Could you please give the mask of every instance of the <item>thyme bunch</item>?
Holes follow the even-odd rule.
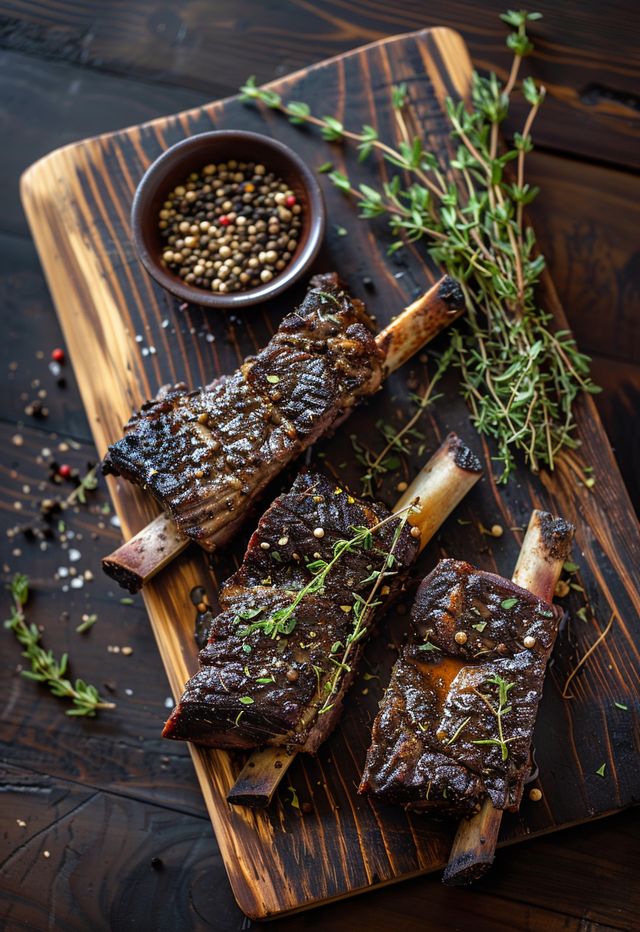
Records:
[[[5,621],[5,627],[12,631],[24,649],[23,655],[30,663],[32,669],[20,671],[27,678],[47,685],[54,696],[72,701],[73,708],[67,710],[66,714],[70,716],[94,716],[97,710],[115,708],[115,704],[101,699],[96,688],[77,678],[75,684],[65,677],[67,670],[68,656],[65,652],[58,662],[50,651],[46,651],[41,645],[41,633],[36,625],[27,623],[24,610],[29,594],[29,578],[22,574],[16,574],[9,586],[12,599],[11,617]]]
[[[366,124],[356,133],[333,116],[315,116],[304,101],[284,101],[274,90],[258,88],[253,77],[241,88],[244,101],[258,101],[285,114],[292,123],[316,125],[326,141],[354,143],[363,161],[374,152],[400,172],[377,188],[367,184],[354,185],[346,174],[334,170],[328,176],[336,187],[357,201],[361,217],[369,219],[384,215],[395,238],[389,252],[423,238],[428,241],[428,253],[463,287],[467,308],[466,323],[451,332],[452,362],[459,371],[462,394],[469,406],[475,427],[496,442],[496,460],[502,468],[497,480],[505,482],[515,467],[514,453],[518,450],[531,470],[553,469],[560,452],[577,446],[573,402],[581,392],[594,393],[599,390],[589,376],[589,358],[579,351],[569,331],[554,329],[551,315],[539,306],[534,294],[546,261],[537,249],[534,231],[525,222],[524,211],[539,191],[524,180],[525,157],[533,148],[531,128],[547,91],[528,76],[519,82],[520,63],[533,49],[526,27],[541,14],[510,10],[500,17],[512,30],[505,41],[515,56],[505,84],[493,73],[486,77],[473,72],[470,105],[450,99],[445,103],[455,155],[448,160],[430,150],[423,136],[412,124],[407,85],[401,84],[391,90],[398,139],[393,144],[380,139],[376,128]],[[501,150],[498,133],[517,90],[530,107],[521,132],[514,134],[512,149]]]

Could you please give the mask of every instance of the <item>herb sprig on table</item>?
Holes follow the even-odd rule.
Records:
[[[29,578],[22,574],[16,574],[9,586],[13,603],[10,618],[5,621],[5,627],[11,630],[24,648],[23,655],[30,663],[32,669],[20,671],[25,677],[47,685],[54,696],[71,700],[73,707],[65,713],[70,716],[94,716],[97,710],[115,708],[115,704],[101,699],[96,688],[77,678],[74,684],[65,676],[67,669],[68,655],[64,653],[58,662],[50,651],[46,651],[41,645],[41,633],[36,625],[27,623],[24,610],[29,594]]]
[[[532,471],[553,467],[560,452],[577,446],[573,405],[578,393],[599,391],[589,375],[589,358],[579,351],[569,331],[554,329],[552,316],[538,305],[534,292],[546,262],[537,249],[534,231],[525,223],[524,210],[539,192],[524,180],[525,157],[533,148],[531,128],[546,93],[530,76],[518,82],[521,60],[533,50],[526,26],[541,17],[537,12],[509,11],[500,17],[513,29],[506,40],[515,57],[505,84],[493,73],[486,77],[473,72],[470,103],[448,99],[446,106],[455,151],[448,161],[428,149],[428,143],[412,125],[407,85],[393,87],[392,100],[398,139],[392,144],[380,139],[376,128],[365,124],[355,133],[333,116],[316,117],[304,101],[284,101],[274,90],[258,88],[253,78],[242,87],[243,100],[258,101],[286,115],[292,123],[317,125],[326,141],[355,143],[362,161],[375,152],[401,172],[380,187],[364,184],[354,185],[345,174],[333,170],[328,176],[338,189],[357,200],[362,218],[386,216],[395,239],[389,251],[425,237],[430,255],[461,283],[467,304],[466,324],[451,332],[452,363],[459,370],[462,394],[469,405],[476,428],[495,441],[502,482],[507,480],[515,465],[515,451],[519,451]],[[521,132],[514,134],[512,149],[501,148],[498,133],[517,89],[530,107]]]

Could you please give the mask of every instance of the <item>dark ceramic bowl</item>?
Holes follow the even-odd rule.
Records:
[[[172,146],[151,165],[138,185],[132,205],[131,220],[133,242],[140,259],[151,276],[161,285],[184,301],[214,308],[236,308],[255,304],[279,294],[300,278],[312,263],[320,247],[325,227],[325,208],[321,190],[312,172],[297,154],[280,142],[253,132],[222,130],[192,136]],[[160,210],[169,193],[193,171],[198,171],[208,164],[233,159],[265,164],[268,171],[272,171],[291,188],[302,208],[302,223],[298,246],[287,266],[269,282],[246,291],[223,294],[214,293],[188,284],[161,263],[163,246],[158,226]]]

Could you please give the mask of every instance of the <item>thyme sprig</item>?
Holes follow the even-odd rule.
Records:
[[[371,550],[374,546],[374,534],[390,522],[402,517],[406,513],[413,508],[412,504],[401,511],[390,515],[373,526],[352,526],[353,536],[347,539],[339,539],[333,543],[331,560],[318,559],[308,562],[305,566],[312,576],[308,583],[296,592],[291,602],[286,606],[256,621],[250,621],[266,611],[261,607],[252,608],[239,612],[233,620],[237,624],[243,620],[251,622],[237,630],[238,637],[246,638],[255,632],[260,631],[274,639],[291,634],[297,623],[296,612],[301,602],[309,595],[322,593],[328,576],[345,554],[360,550]],[[378,578],[376,570],[364,583]],[[394,533],[394,545],[397,538]]]
[[[416,506],[414,502],[395,514],[390,518],[399,518],[390,546],[381,569],[372,571],[366,579],[360,582],[360,586],[374,583],[366,599],[356,592],[352,593],[354,600],[352,608],[353,616],[352,629],[345,639],[345,643],[337,642],[333,644],[330,651],[332,664],[336,667],[334,673],[324,685],[325,698],[318,711],[318,715],[326,714],[333,706],[332,699],[338,690],[340,681],[343,675],[352,671],[348,661],[355,646],[367,633],[368,620],[371,613],[382,601],[376,597],[384,580],[395,572],[393,568],[396,562],[395,551],[407,521],[410,511]],[[342,649],[340,660],[334,656]]]
[[[453,347],[449,347],[441,356],[435,373],[422,393],[413,395],[412,399],[416,407],[415,412],[401,428],[397,430],[381,421],[376,424],[386,442],[381,451],[376,453],[362,443],[355,434],[350,437],[356,460],[366,469],[361,478],[363,495],[374,497],[383,475],[400,467],[400,460],[397,454],[406,455],[410,452],[410,439],[422,439],[422,435],[416,429],[416,425],[426,408],[443,396],[433,394],[436,385],[450,364],[453,354]]]
[[[473,691],[485,704],[489,710],[496,718],[498,734],[498,738],[477,739],[470,742],[479,745],[495,745],[500,747],[502,760],[506,761],[508,757],[508,744],[515,739],[514,737],[505,739],[503,729],[503,717],[511,712],[512,708],[508,700],[508,694],[515,685],[514,681],[510,683],[496,673],[485,680],[486,684],[498,687],[497,705],[493,704],[488,696],[474,689]]]
[[[428,253],[462,284],[467,306],[466,324],[451,332],[452,361],[459,371],[462,395],[469,404],[476,429],[495,440],[501,470],[499,481],[506,481],[515,466],[514,453],[519,450],[531,470],[553,469],[560,452],[577,446],[573,405],[580,392],[594,393],[599,390],[589,376],[589,358],[579,351],[569,331],[553,329],[552,315],[540,307],[534,294],[546,261],[537,249],[534,230],[525,223],[524,210],[539,191],[524,180],[525,157],[533,148],[531,128],[547,91],[528,76],[519,82],[520,63],[534,48],[527,34],[527,24],[540,18],[539,13],[509,11],[500,17],[512,28],[506,44],[515,54],[506,84],[493,73],[487,77],[473,73],[470,108],[462,101],[447,100],[446,108],[456,155],[448,161],[428,150],[425,139],[411,128],[408,87],[400,84],[391,91],[398,139],[393,145],[379,138],[376,128],[366,124],[356,133],[332,116],[317,117],[303,101],[284,101],[274,90],[258,88],[251,77],[241,89],[244,101],[258,101],[286,115],[292,123],[317,125],[326,141],[355,143],[362,161],[375,152],[400,172],[379,188],[366,184],[354,185],[346,174],[335,170],[328,175],[335,186],[358,202],[362,218],[386,216],[394,239],[390,252],[424,237],[429,242]],[[512,149],[500,149],[499,132],[517,88],[530,107],[521,132],[514,134]]]
[[[41,633],[36,625],[27,623],[24,610],[29,594],[29,581],[26,575],[16,574],[9,586],[12,599],[11,617],[5,621],[5,627],[11,630],[24,648],[23,655],[30,663],[32,669],[20,671],[26,678],[46,684],[54,696],[71,700],[73,707],[65,713],[70,716],[94,716],[97,710],[115,708],[115,704],[101,699],[96,688],[77,678],[74,684],[65,677],[69,657],[65,652],[58,662],[50,651],[46,651],[41,645]]]

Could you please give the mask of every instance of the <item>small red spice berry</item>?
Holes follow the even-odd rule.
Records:
[[[58,469],[58,473],[61,478],[66,479],[70,477],[72,472],[71,467],[67,464],[61,464]]]
[[[286,206],[291,207],[295,205],[296,203],[296,199],[295,195],[291,194],[286,197],[285,202]]]
[[[52,351],[51,356],[52,360],[60,364],[64,363],[65,359],[65,355],[64,350],[60,348],[57,348]]]
[[[222,215],[224,216],[221,216],[219,221],[221,225],[225,226],[229,225],[231,221],[229,219],[226,215]]]

